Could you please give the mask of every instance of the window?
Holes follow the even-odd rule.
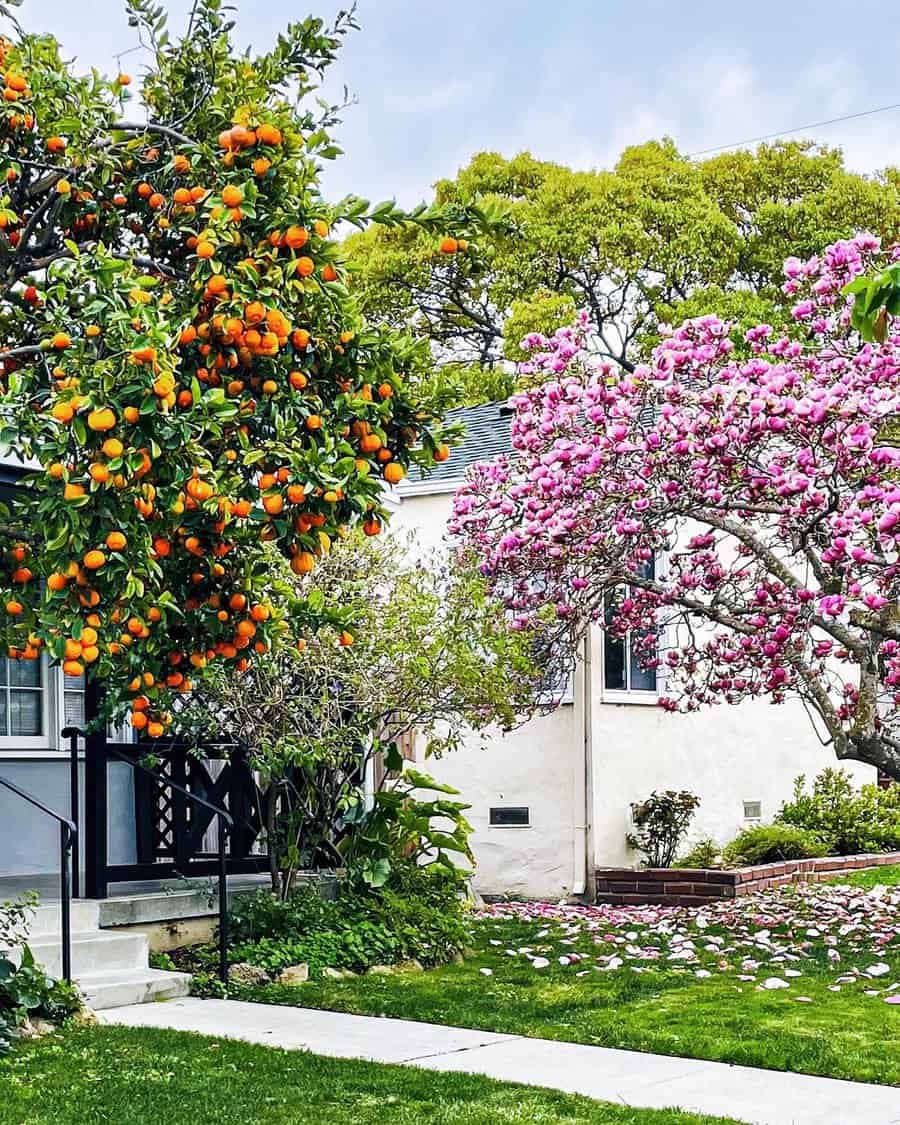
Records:
[[[540,671],[540,679],[538,693],[541,700],[549,704],[568,703],[573,702],[573,671],[570,658],[561,648],[538,638],[534,650],[534,663]]]
[[[657,671],[653,668],[647,668],[642,665],[642,659],[647,653],[640,641],[655,634],[653,630],[631,631],[624,637],[619,637],[607,628],[604,633],[603,667],[605,693],[646,693],[646,697],[655,699],[657,688]],[[605,621],[607,625],[615,619],[617,607],[629,592],[629,587],[623,586],[607,596],[605,606]],[[656,563],[652,560],[646,564],[643,577],[654,577]]]
[[[83,729],[85,722],[85,677],[64,675],[64,690],[63,694],[64,704],[64,727],[74,726]]]
[[[11,660],[3,657],[0,661],[0,739],[6,740],[9,746],[13,740],[30,740],[24,745],[33,745],[33,740],[42,738],[46,735],[45,700],[45,675],[43,662],[39,660]]]
[[[744,818],[750,820],[760,820],[762,815],[761,810],[761,801],[744,801],[743,806]]]

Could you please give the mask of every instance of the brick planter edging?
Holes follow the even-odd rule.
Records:
[[[799,882],[816,882],[861,869],[900,863],[900,852],[828,857],[779,862],[729,870],[672,868],[666,869],[595,868],[597,902],[618,905],[702,906],[718,900],[742,897],[757,891]]]

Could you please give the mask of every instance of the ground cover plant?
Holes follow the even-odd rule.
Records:
[[[312,1125],[323,1120],[335,1125],[505,1125],[730,1125],[727,1120],[671,1111],[636,1110],[548,1091],[499,1083],[471,1075],[435,1073],[417,1069],[330,1058],[155,1029],[95,1028],[64,1032],[27,1046],[13,1061],[0,1066],[0,1125],[77,1125],[114,1121],[118,1125],[179,1125],[188,1120],[194,1125]]]
[[[900,888],[897,871],[879,869],[839,883],[790,887],[696,909],[510,903],[488,907],[472,924],[473,957],[421,974],[308,983],[299,991],[274,985],[252,990],[254,999],[460,1025],[491,1030],[889,1084],[900,1084]]]
[[[34,1022],[59,1021],[79,1010],[80,1002],[77,992],[70,984],[52,979],[35,961],[26,942],[27,928],[36,902],[35,898],[24,898],[11,902],[0,902],[0,1055],[6,1054],[22,1034],[26,1034]]]
[[[401,863],[394,866],[389,882],[374,888],[358,881],[341,883],[335,899],[325,899],[311,887],[297,890],[285,900],[263,891],[240,900],[230,919],[230,962],[259,968],[275,977],[288,967],[304,963],[315,980],[327,969],[359,974],[374,966],[414,963],[426,967],[444,963],[459,955],[469,942],[469,912],[462,893],[460,875],[448,870]],[[219,948],[213,944],[178,952],[173,957],[179,967],[195,973],[195,993],[220,992],[215,976]]]

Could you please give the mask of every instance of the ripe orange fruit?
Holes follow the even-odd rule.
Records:
[[[122,532],[114,531],[109,533],[105,541],[108,548],[113,551],[120,551],[126,547],[127,543],[127,538]]]
[[[116,81],[118,85],[123,86],[127,86],[131,84],[132,80],[131,76],[125,73],[120,73],[117,77]]]
[[[46,147],[48,151],[55,154],[65,151],[68,143],[62,137],[56,136],[50,136],[46,142]]]
[[[69,181],[65,179],[62,179],[56,182],[56,190],[58,194],[65,195],[70,194],[72,189]]]
[[[110,472],[106,465],[99,462],[90,465],[88,470],[89,474],[93,480],[100,484],[104,484],[110,479]]]
[[[51,340],[51,347],[57,350],[64,350],[71,346],[72,341],[68,333],[61,331],[55,333]]]
[[[152,739],[156,739],[161,738],[164,734],[165,729],[162,723],[155,721],[150,721],[147,726],[147,734]]]
[[[291,249],[300,249],[305,246],[309,239],[309,234],[306,229],[298,225],[293,225],[288,227],[284,235],[283,243]]]
[[[75,412],[70,402],[59,402],[54,405],[50,412],[52,418],[57,421],[64,424],[70,422],[74,416]]]
[[[46,580],[48,588],[54,592],[58,592],[66,587],[68,580],[64,574],[54,572],[49,575]]]
[[[191,498],[199,502],[203,502],[209,499],[213,494],[213,486],[204,480],[197,478],[191,478],[187,484],[185,490]]]
[[[384,479],[390,484],[394,485],[400,483],[406,475],[405,470],[398,462],[389,462],[384,466],[383,473]]]
[[[152,209],[157,210],[161,209],[165,203],[165,198],[159,191],[151,194],[148,200],[148,204]]]
[[[267,380],[263,382],[261,389],[264,395],[271,396],[277,393],[278,387],[277,383],[273,380]]]
[[[83,561],[84,566],[90,570],[98,570],[106,563],[106,557],[104,553],[97,549],[88,551],[84,556]]]
[[[382,529],[381,522],[373,516],[369,516],[363,523],[363,529],[366,536],[374,536],[380,534]]]
[[[333,282],[337,280],[338,276],[337,271],[333,265],[330,263],[325,265],[322,271],[322,277],[325,282]]]
[[[354,642],[354,638],[348,631],[344,630],[339,634],[339,644],[343,647],[350,647]]]
[[[311,431],[316,431],[322,427],[322,420],[320,416],[316,415],[309,415],[306,420],[306,428]]]
[[[317,236],[324,239],[328,236],[329,228],[327,224],[322,220],[316,220],[313,224],[314,231]]]
[[[202,259],[209,259],[213,257],[215,253],[215,248],[212,243],[205,240],[203,240],[197,243],[196,252],[197,256]]]
[[[282,512],[284,504],[284,499],[281,493],[274,493],[264,497],[262,503],[263,507],[268,514],[272,515],[276,515]]]
[[[455,254],[459,248],[459,244],[457,239],[450,236],[445,236],[440,243],[440,252],[444,254]]]
[[[124,451],[123,443],[118,438],[107,438],[104,442],[101,448],[103,453],[111,459],[116,459],[122,455]]]
[[[296,370],[289,373],[289,382],[293,389],[300,390],[306,387],[308,383],[307,377],[303,372]]]
[[[183,174],[190,170],[191,165],[189,160],[184,154],[178,154],[174,157],[173,164],[173,170],[179,174]]]
[[[17,73],[11,72],[5,76],[5,83],[7,87],[16,92],[24,92],[27,88],[27,79],[22,75]]]
[[[310,573],[315,568],[315,557],[311,552],[305,551],[301,551],[291,559],[291,567],[294,572],[298,574]]]
[[[19,616],[23,613],[24,609],[21,603],[15,600],[9,600],[5,606],[6,612],[11,616]]]
[[[142,730],[146,728],[149,721],[147,715],[141,711],[136,711],[131,714],[130,721],[132,727],[137,730]]]
[[[311,338],[309,332],[305,329],[296,329],[291,336],[292,343],[297,350],[302,350],[308,347]]]
[[[62,666],[65,675],[73,677],[81,677],[84,673],[84,665],[76,660],[65,660]]]
[[[123,416],[128,423],[133,424],[139,420],[140,415],[139,408],[132,406],[127,406],[123,412]]]
[[[235,630],[238,637],[251,638],[257,633],[256,624],[251,620],[246,619],[238,622]]]
[[[183,187],[181,188],[177,188],[173,193],[173,199],[176,204],[183,205],[189,204],[191,201],[191,194],[189,189]]]
[[[243,192],[238,186],[230,185],[224,188],[222,192],[222,200],[225,206],[231,208],[237,208],[243,200]]]
[[[257,604],[252,607],[251,612],[251,616],[255,622],[263,622],[269,619],[271,615],[269,607],[263,604]]]
[[[70,501],[82,498],[85,494],[84,486],[80,484],[70,482],[65,484],[63,496],[64,500]]]
[[[271,166],[271,162],[264,157],[259,157],[253,161],[252,168],[255,175],[260,178],[264,176],[267,173]]]
[[[259,126],[256,132],[257,138],[260,143],[278,147],[282,142],[282,133],[276,126],[265,123]]]
[[[115,413],[108,406],[91,411],[88,415],[87,420],[87,424],[90,429],[97,432],[106,432],[115,427],[117,420]]]
[[[312,259],[306,256],[298,258],[295,265],[295,272],[302,277],[308,277],[315,271],[315,265]]]
[[[448,446],[444,444],[438,446],[433,455],[433,460],[437,462],[442,462],[447,460],[450,455],[450,450]]]

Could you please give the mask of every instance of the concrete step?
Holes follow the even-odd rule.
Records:
[[[61,904],[57,901],[52,901],[38,906],[28,925],[29,938],[34,941],[44,938],[52,938],[59,939],[61,930]],[[100,904],[96,901],[77,899],[71,902],[71,924],[73,932],[84,932],[97,930],[99,926]]]
[[[147,935],[137,933],[116,933],[96,930],[72,934],[72,972],[75,977],[85,974],[115,970],[147,970],[149,946]],[[37,963],[43,966],[46,972],[57,977],[62,975],[62,953],[60,938],[43,937],[28,943]]]
[[[188,995],[191,978],[189,974],[145,968],[141,970],[129,969],[78,974],[76,981],[89,1007],[95,1010],[101,1010],[174,999]]]

